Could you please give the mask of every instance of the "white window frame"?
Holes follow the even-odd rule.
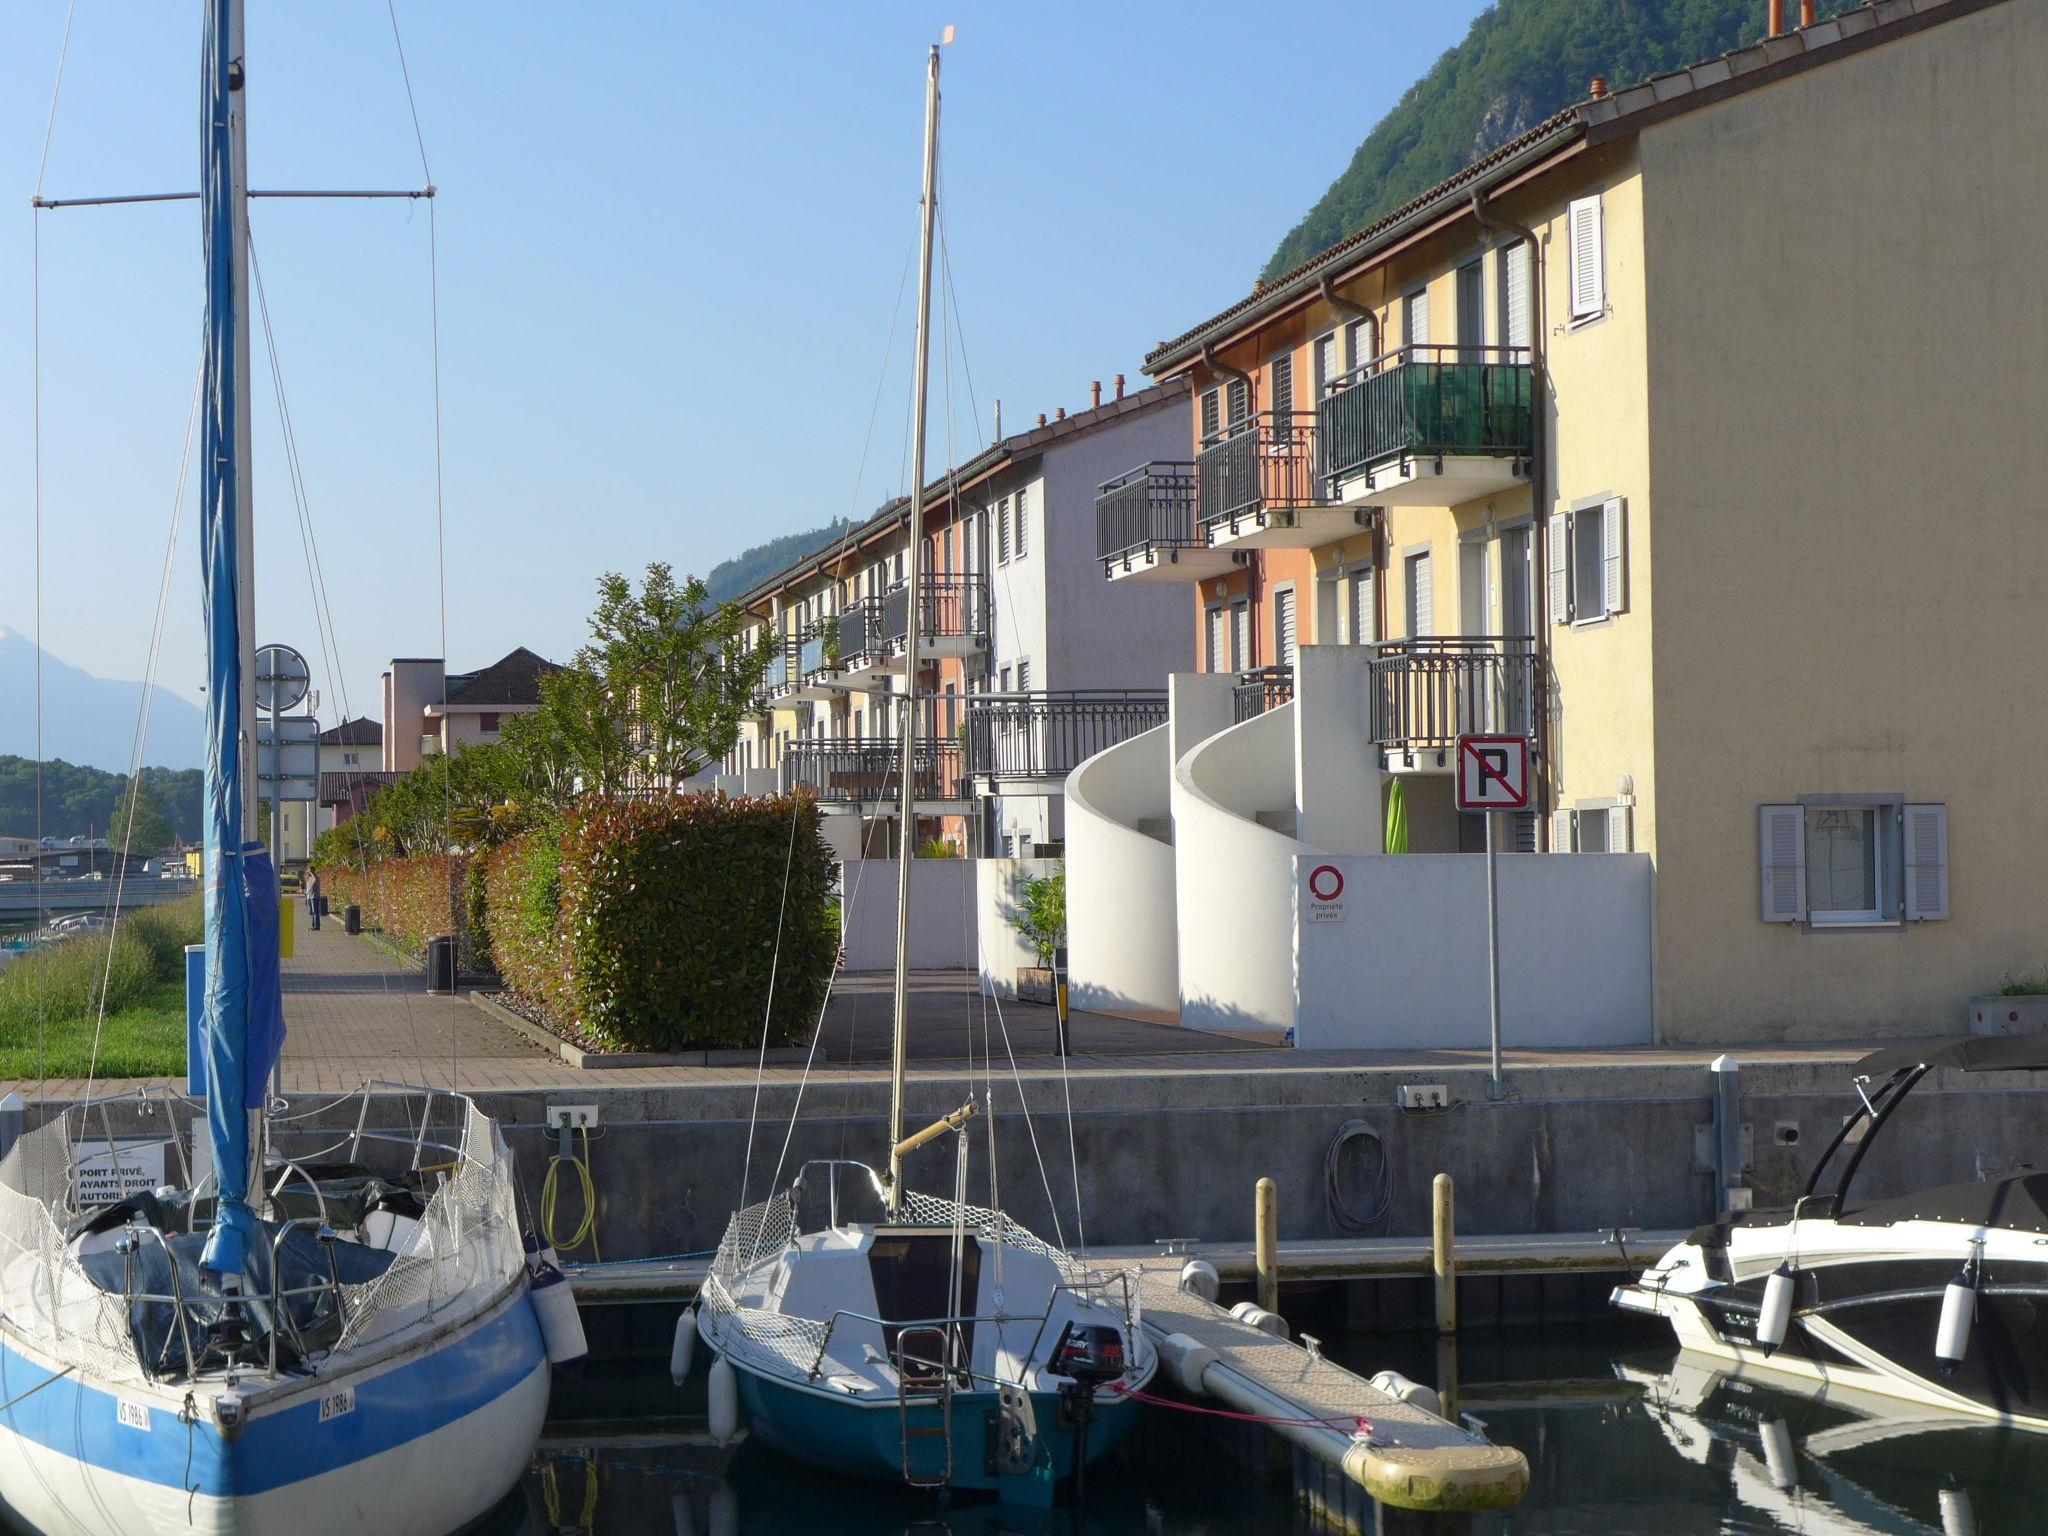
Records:
[[[1581,830],[1584,816],[1597,815],[1604,817],[1605,846],[1599,851],[1609,853],[1634,852],[1633,819],[1633,801],[1625,797],[1578,799],[1571,806],[1558,809],[1555,814],[1552,843],[1554,852],[1581,852]]]
[[[1575,329],[1603,318],[1608,309],[1604,264],[1604,196],[1598,194],[1570,201],[1567,211],[1568,287],[1567,294],[1569,328]]]
[[[1296,661],[1301,640],[1300,635],[1301,614],[1297,586],[1294,582],[1277,583],[1272,590],[1273,666],[1292,666]],[[1281,624],[1281,611],[1284,602],[1293,632],[1292,645],[1286,643]]]
[[[1628,610],[1628,498],[1608,491],[1573,502],[1569,509],[1551,512],[1546,552],[1551,622],[1581,628],[1602,625]],[[1583,518],[1590,516],[1599,520],[1601,557],[1597,588],[1600,601],[1596,611],[1585,611],[1578,557],[1578,542]]]
[[[1810,932],[1901,931],[1922,922],[1949,919],[1949,862],[1946,803],[1908,801],[1901,792],[1857,794],[1816,794],[1758,807],[1759,915],[1762,921],[1801,926]],[[1844,810],[1871,815],[1874,835],[1874,908],[1814,910],[1809,896],[1809,844],[1813,817],[1818,813]],[[1790,833],[1782,859],[1774,847],[1775,833]]]
[[[1435,581],[1432,545],[1426,542],[1406,547],[1401,553],[1402,596],[1404,637],[1409,639],[1428,638],[1436,632],[1435,615]],[[1416,597],[1423,592],[1427,593],[1429,627],[1426,633],[1417,634]],[[1427,563],[1426,582],[1418,582],[1413,574],[1417,560]]]

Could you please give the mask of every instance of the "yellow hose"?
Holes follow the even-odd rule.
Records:
[[[577,1127],[582,1152],[565,1156],[559,1153],[550,1158],[540,1195],[539,1216],[543,1238],[561,1255],[589,1241],[593,1260],[601,1258],[597,1237],[597,1202],[593,1179],[588,1162],[589,1138],[587,1127]],[[582,1216],[574,1231],[565,1237],[556,1233],[556,1212],[559,1174],[565,1162],[574,1168],[580,1188]]]

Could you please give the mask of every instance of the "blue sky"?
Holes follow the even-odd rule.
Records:
[[[455,666],[481,665],[520,643],[561,659],[580,642],[598,574],[660,559],[697,572],[765,537],[871,508],[901,487],[908,389],[910,294],[884,371],[885,346],[915,233],[923,48],[948,21],[943,202],[960,320],[952,367],[955,452],[985,441],[997,396],[1010,423],[1086,403],[1089,380],[1138,375],[1144,350],[1242,296],[1277,241],[1338,173],[1367,129],[1483,9],[1481,0],[1360,0],[1259,10],[1220,4],[581,6],[404,0],[397,6],[438,201],[449,652]],[[329,675],[308,610],[309,583],[268,384],[257,397],[258,638],[297,644],[313,658],[326,713],[373,713],[385,658],[439,653],[425,208],[416,204],[271,202],[251,216],[340,649],[339,679]],[[142,675],[199,342],[198,225],[192,204],[42,214],[44,645],[103,676]],[[249,4],[252,183],[259,187],[416,187],[423,176],[383,3]],[[79,0],[44,183],[46,196],[187,190],[197,185],[197,6]],[[31,212],[65,6],[39,0],[0,21],[0,441],[0,624],[30,631]],[[188,497],[159,676],[195,697],[201,672],[193,515]],[[947,456],[944,414],[934,406],[933,463]]]

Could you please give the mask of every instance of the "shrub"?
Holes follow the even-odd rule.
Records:
[[[124,916],[118,927],[135,937],[148,953],[152,972],[158,982],[177,980],[184,976],[184,952],[187,946],[204,942],[204,898],[196,893],[171,903],[143,908]]]
[[[958,845],[951,839],[935,836],[919,844],[915,850],[915,857],[921,859],[954,859],[960,857]]]
[[[165,979],[155,971],[151,945],[131,930],[130,921],[123,921],[112,934],[103,933],[75,938],[13,962],[0,976],[0,1042],[17,1045],[33,1043],[40,1023],[90,1018],[99,1011],[103,990],[106,1010],[112,1012],[134,1005]]]
[[[567,955],[568,995],[578,1033],[606,1049],[643,1050],[751,1046],[759,1041],[765,1007],[775,1042],[803,1039],[814,1025],[837,953],[839,935],[826,921],[833,860],[819,835],[819,812],[807,796],[727,800],[699,794],[603,805],[573,813],[560,843],[558,932]]]
[[[460,855],[431,854],[380,860],[365,867],[349,862],[319,868],[331,908],[359,905],[366,923],[379,929],[412,953],[423,953],[428,939],[442,933],[457,934],[463,966],[474,965],[469,933],[466,867],[469,859]]]
[[[1027,881],[1023,887],[1021,904],[1008,914],[1011,924],[1036,950],[1039,967],[1044,968],[1053,966],[1056,950],[1066,943],[1066,910],[1064,868],[1051,876]]]
[[[511,988],[550,1016],[564,1022],[574,1017],[560,926],[560,875],[562,828],[555,823],[507,840],[484,861],[485,918],[490,948],[500,975]]]

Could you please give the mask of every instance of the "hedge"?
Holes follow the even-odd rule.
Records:
[[[379,860],[365,866],[349,863],[320,866],[323,892],[334,912],[352,903],[360,907],[366,924],[376,927],[413,953],[423,953],[429,937],[449,933],[457,934],[462,968],[475,969],[476,947],[470,935],[466,857],[457,855],[423,855]]]
[[[483,860],[485,921],[498,972],[512,990],[545,1015],[559,1022],[573,1019],[575,1010],[570,985],[571,976],[559,930],[562,828],[554,826],[512,837]]]

